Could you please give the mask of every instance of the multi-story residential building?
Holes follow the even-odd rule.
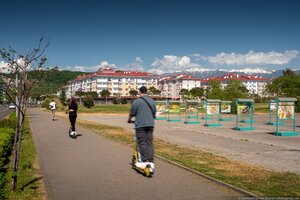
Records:
[[[190,90],[193,88],[197,87],[201,87],[201,80],[200,78],[196,78],[188,75],[176,75],[172,77],[164,77],[159,80],[159,88],[161,91],[161,96],[170,98],[175,99],[181,98],[180,97],[179,92],[180,94],[181,89],[185,89]]]
[[[209,81],[211,80],[215,80],[220,81],[221,88],[224,89],[228,84],[230,80],[237,80],[241,81],[243,85],[247,88],[250,94],[255,94],[260,96],[264,96],[265,94],[265,87],[271,80],[271,79],[259,77],[259,76],[246,75],[232,74],[227,74],[227,75],[216,77],[207,78],[202,80],[202,85],[204,89],[206,88]]]
[[[92,74],[79,76],[74,80],[68,83],[67,88],[68,88],[66,92],[67,97],[74,95],[76,91],[91,92],[97,92],[98,94],[103,90],[109,90],[112,96],[130,96],[129,91],[132,90],[138,90],[142,86],[146,86],[147,88],[154,87],[158,90],[158,78],[150,73],[144,72],[130,71],[116,70],[112,68],[107,67],[105,68],[101,68],[96,72]]]

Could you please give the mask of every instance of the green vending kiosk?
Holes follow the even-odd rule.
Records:
[[[278,136],[297,136],[299,135],[297,131],[296,133],[296,126],[295,121],[296,123],[295,108],[295,102],[298,100],[295,98],[276,98],[276,107],[277,105],[276,112],[276,130],[275,135]],[[286,121],[285,126],[279,126],[280,119],[281,120]]]
[[[186,103],[185,115],[185,119],[184,123],[187,124],[197,124],[201,123],[199,121],[199,111],[198,106],[199,108],[199,102],[197,101],[187,100]]]
[[[276,118],[277,104],[275,100],[270,100],[269,105],[269,120],[268,124],[271,125],[284,125],[284,121],[282,120],[278,120],[278,122],[276,122]]]
[[[168,105],[168,109],[167,114],[168,112],[167,121],[170,122],[181,122],[181,102],[179,101],[169,101]]]
[[[221,104],[220,107],[220,112],[221,118],[220,116],[220,121],[232,121],[232,114],[231,107],[232,101],[221,101],[220,104]]]
[[[239,131],[244,131],[255,130],[255,128],[253,126],[254,121],[253,117],[254,109],[254,100],[252,99],[239,99],[239,98],[235,100],[236,104],[237,111],[236,118],[236,125],[235,129]],[[248,126],[244,124],[249,124]],[[239,123],[239,122],[243,122],[244,123]]]
[[[168,102],[167,100],[165,101],[156,101],[156,120],[167,120],[167,108]]]
[[[220,104],[221,100],[215,99],[207,99],[206,102],[206,115],[205,120],[206,118],[206,124],[205,122],[204,126],[211,127],[221,126],[220,119]]]

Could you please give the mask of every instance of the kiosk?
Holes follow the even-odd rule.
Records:
[[[276,130],[275,135],[278,136],[298,136],[298,132],[296,132],[296,127],[295,123],[296,119],[295,112],[295,102],[298,100],[295,98],[276,98]],[[278,121],[279,122],[281,121],[279,120],[284,120],[286,125],[284,126],[279,127]],[[281,130],[278,129],[280,128]]]
[[[167,118],[166,113],[167,115],[167,108],[168,102],[167,100],[165,101],[156,101],[156,120],[166,120]]]
[[[199,121],[199,115],[198,110],[199,102],[197,101],[187,100],[186,103],[185,115],[185,119],[184,123],[187,124],[197,124],[201,123]]]
[[[202,115],[201,119],[207,120],[211,120],[214,119],[210,116],[207,116],[206,112],[207,114],[207,100],[205,100],[205,101],[201,103],[201,109]]]
[[[232,101],[221,101],[220,104],[221,104],[220,107],[220,112],[221,118],[220,116],[220,121],[232,121],[232,114],[231,107]]]
[[[236,119],[236,125],[235,129],[239,131],[243,131],[254,130],[256,129],[253,127],[254,120],[253,119],[254,103],[254,100],[252,99],[236,99],[236,106],[237,110]],[[249,126],[240,126],[239,122],[248,123],[249,123]],[[239,120],[242,119],[241,121]],[[246,120],[247,119],[249,120]]]
[[[221,100],[213,99],[207,99],[206,102],[206,115],[205,120],[206,118],[206,124],[205,122],[204,126],[211,127],[221,126],[220,121],[220,104]],[[209,122],[210,120],[210,124]]]
[[[276,118],[277,104],[275,100],[270,100],[269,105],[269,120],[268,124],[271,125],[276,125],[276,124],[280,125],[284,125],[284,121],[280,120],[279,119],[277,123],[276,120]]]
[[[167,114],[168,112],[167,121],[170,122],[181,122],[181,102],[179,101],[169,101],[168,105],[168,109]]]

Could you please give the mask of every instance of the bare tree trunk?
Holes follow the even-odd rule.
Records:
[[[22,78],[20,81],[20,89],[18,93],[19,93],[19,102],[17,112],[16,124],[16,128],[15,139],[13,149],[14,149],[13,156],[13,168],[12,185],[12,189],[13,191],[16,190],[17,186],[18,178],[17,174],[19,165],[20,152],[22,139],[22,135],[23,131],[25,118],[24,113],[25,115],[24,110],[25,107],[24,102],[24,98],[23,91],[24,93],[22,82]]]

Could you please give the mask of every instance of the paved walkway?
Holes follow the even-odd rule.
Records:
[[[232,122],[223,122],[221,127],[206,127],[202,125],[206,122],[201,119],[201,124],[193,125],[187,125],[182,122],[178,122],[156,121],[156,126],[154,136],[172,143],[192,147],[214,153],[218,155],[224,156],[230,159],[245,162],[251,164],[257,165],[279,171],[288,171],[300,174],[300,136],[294,137],[281,137],[273,135],[276,127],[265,124],[269,121],[268,114],[258,114],[254,116],[256,121],[254,127],[257,129],[253,131],[237,131],[232,129],[235,127],[235,115]],[[127,115],[79,114],[79,119],[89,120],[98,123],[122,127],[128,130],[132,131],[131,125],[126,123]],[[300,115],[297,114],[297,130],[300,134]],[[291,127],[290,123],[287,127]],[[283,127],[280,129],[288,129]]]
[[[131,169],[130,162],[132,156],[133,150],[127,146],[112,141],[104,138],[90,131],[78,127],[78,133],[83,134],[76,139],[72,139],[68,137],[68,130],[69,124],[64,118],[59,118],[55,121],[51,121],[51,114],[47,112],[43,112],[36,109],[29,109],[30,124],[37,150],[43,178],[46,188],[47,196],[49,200],[91,200],[127,199],[136,200],[147,199],[151,200],[168,199],[176,200],[201,199],[237,199],[238,193],[223,187],[187,171],[172,165],[160,159],[156,159],[156,171],[154,177],[150,178],[145,177]]]

